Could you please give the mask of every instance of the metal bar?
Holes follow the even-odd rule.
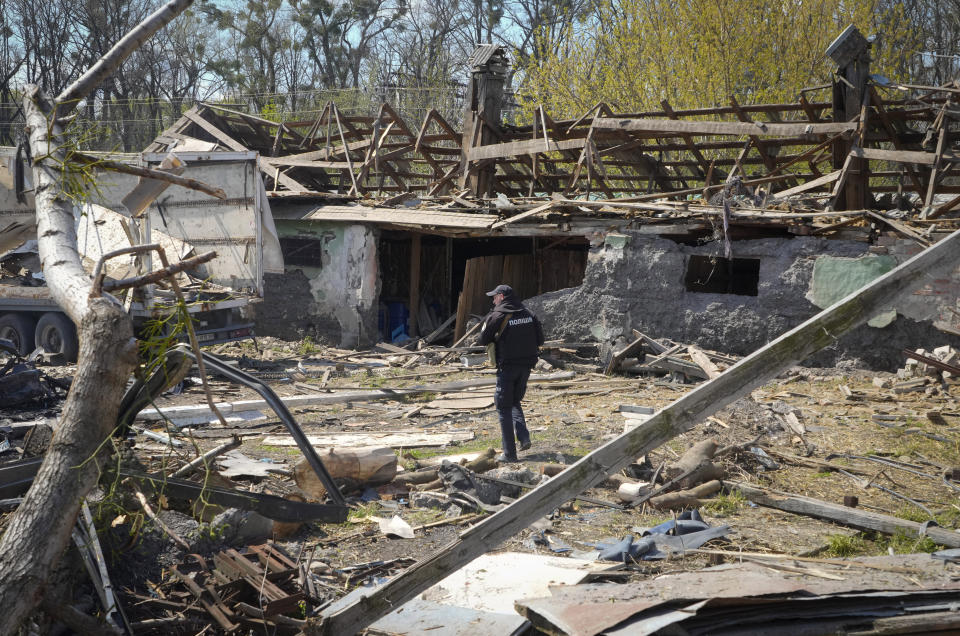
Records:
[[[258,392],[271,408],[276,412],[306,458],[311,467],[326,490],[333,503],[339,506],[346,506],[346,501],[301,428],[285,405],[269,386],[258,379],[238,369],[226,364],[211,354],[204,352],[202,356],[203,360],[210,368],[231,380],[244,385]],[[196,360],[196,356],[190,351],[185,351],[185,354]]]

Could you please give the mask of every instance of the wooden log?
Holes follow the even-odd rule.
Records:
[[[509,506],[468,529],[452,542],[378,588],[308,626],[307,631],[327,635],[355,634],[454,571],[508,539],[537,519],[626,466],[634,460],[693,427],[703,418],[731,403],[823,348],[835,342],[838,337],[869,319],[878,311],[887,307],[928,277],[956,264],[960,235],[958,231],[801,324],[740,361],[714,380],[703,383],[654,415],[649,421],[607,443],[582,458],[555,477],[543,483]]]
[[[724,487],[738,491],[755,504],[784,511],[825,520],[863,530],[876,531],[892,535],[899,531],[920,538],[922,524],[886,515],[794,494],[777,491],[739,482],[728,482]],[[925,532],[935,543],[954,548],[960,547],[960,533],[937,527],[931,525]]]
[[[722,468],[709,461],[714,457],[719,445],[715,439],[706,439],[689,448],[678,461],[668,466],[664,475],[669,479],[680,479],[677,485],[681,488],[688,488],[709,480],[721,478],[723,474]],[[686,474],[686,477],[679,477]]]
[[[689,507],[697,507],[700,503],[700,499],[720,491],[723,486],[719,480],[712,480],[693,488],[668,493],[653,497],[649,501],[650,505],[655,508],[663,510],[670,509],[681,509]]]
[[[417,471],[407,472],[397,475],[391,483],[395,485],[404,486],[427,483],[438,479],[438,470],[434,468],[432,469],[425,469]]]
[[[374,486],[389,483],[396,476],[398,461],[395,452],[390,448],[330,448],[325,452],[317,452],[331,478],[337,479],[349,479],[358,483]],[[293,472],[296,485],[306,493],[321,502],[326,495],[326,490],[307,460],[303,459],[295,465]]]

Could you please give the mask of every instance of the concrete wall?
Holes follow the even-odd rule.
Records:
[[[258,308],[256,333],[288,339],[296,339],[309,336],[317,341],[349,349],[375,343],[378,337],[377,320],[379,281],[377,249],[378,231],[371,226],[299,221],[277,220],[277,227],[281,238],[315,239],[322,245],[322,258],[315,266],[287,265],[285,275],[267,275],[265,282],[265,298]]]
[[[687,292],[683,281],[689,255],[715,256],[724,254],[720,243],[691,246],[627,231],[626,240],[616,235],[590,251],[583,285],[531,298],[525,303],[541,317],[550,338],[594,339],[616,345],[626,342],[634,328],[656,338],[667,338],[683,343],[691,343],[711,349],[745,356],[821,310],[810,300],[815,265],[820,256],[850,258],[850,269],[862,269],[863,262],[877,257],[866,243],[804,237],[733,242],[733,257],[760,259],[758,296]],[[882,328],[861,326],[810,360],[808,364],[835,364],[847,358],[862,366],[890,370],[903,363],[900,348],[934,347],[944,344],[960,345],[960,340],[934,329],[930,320],[921,317],[937,314],[916,295],[910,300],[910,309]],[[843,263],[822,269],[841,279],[830,281],[824,274],[818,282],[820,290],[837,287],[845,276]],[[897,262],[907,257],[903,254],[890,254]]]

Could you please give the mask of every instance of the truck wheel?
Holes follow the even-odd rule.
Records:
[[[73,362],[77,360],[79,345],[75,326],[65,314],[53,312],[49,312],[42,315],[36,325],[35,336],[36,344],[49,353],[63,355],[67,362]]]
[[[18,353],[22,356],[27,356],[34,350],[34,337],[35,321],[30,317],[26,315],[14,313],[8,313],[0,317],[0,339],[5,339],[11,341]]]

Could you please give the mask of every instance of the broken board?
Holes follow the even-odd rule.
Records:
[[[426,404],[425,408],[438,409],[469,410],[489,408],[493,406],[494,402],[494,390],[485,390],[487,391],[465,392],[454,393],[437,398]]]
[[[424,432],[412,431],[388,431],[386,432],[332,432],[307,435],[308,442],[315,447],[345,447],[388,446],[394,448],[402,447],[406,448],[432,446],[440,446],[473,440],[475,436],[473,431]],[[263,441],[263,445],[284,446],[296,446],[296,441],[289,435],[267,436]]]

